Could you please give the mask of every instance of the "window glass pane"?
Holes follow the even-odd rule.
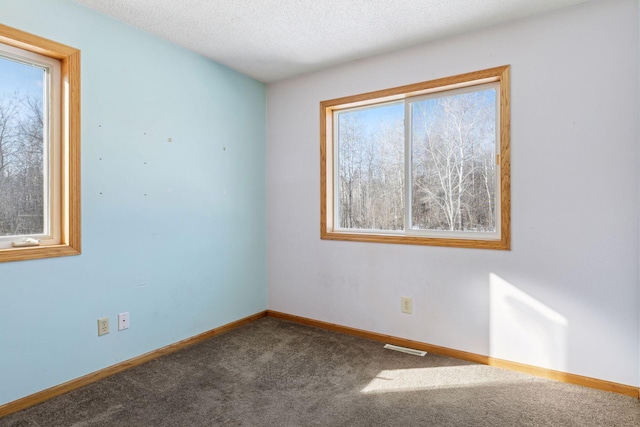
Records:
[[[45,222],[46,196],[45,190],[47,169],[46,164],[46,148],[44,143],[45,123],[44,93],[46,72],[43,68],[29,65],[0,56],[0,236],[27,235],[42,234],[46,232]]]
[[[361,109],[355,109],[336,113],[337,133],[337,197],[338,215],[337,222],[342,229],[379,230],[404,230],[404,103],[392,103]]]
[[[478,232],[496,232],[496,88],[487,88],[479,91],[432,97],[411,103],[412,183],[412,228],[422,230]]]

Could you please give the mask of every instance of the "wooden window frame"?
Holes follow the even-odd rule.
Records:
[[[59,224],[51,225],[59,227],[61,241],[47,245],[0,249],[0,262],[16,261],[74,255],[81,254],[80,196],[80,50],[16,29],[0,24],[0,43],[55,59],[60,62],[60,103],[59,107],[60,117],[60,155],[59,159],[60,169],[59,176],[55,177],[60,182],[60,217]]]
[[[510,250],[511,244],[510,219],[510,65],[498,67],[372,92],[324,101],[320,102],[320,134],[321,206],[320,217],[321,239],[366,242],[422,245],[503,250]],[[498,214],[500,222],[500,233],[497,239],[433,237],[405,233],[405,231],[380,233],[338,230],[334,230],[334,129],[333,124],[334,112],[346,109],[405,99],[417,96],[483,84],[497,81],[500,85],[499,96],[499,168],[500,210]]]

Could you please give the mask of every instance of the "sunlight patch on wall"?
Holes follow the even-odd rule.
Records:
[[[541,302],[517,288],[496,274],[490,273],[490,356],[497,358],[563,371],[567,370],[567,336],[568,322],[566,318]]]

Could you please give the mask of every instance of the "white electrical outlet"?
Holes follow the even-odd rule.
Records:
[[[404,313],[408,314],[412,314],[412,298],[408,297],[401,297],[401,312]]]
[[[98,327],[98,336],[101,336],[109,333],[109,319],[108,317],[105,317],[97,319]]]
[[[119,331],[124,330],[129,328],[129,312],[118,313],[118,329]]]

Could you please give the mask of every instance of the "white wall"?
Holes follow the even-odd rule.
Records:
[[[639,370],[640,313],[638,214],[638,112],[638,2],[634,0],[597,1],[477,32],[275,83],[268,86],[268,120],[267,124],[269,309],[372,331],[631,385],[640,385]],[[499,251],[326,241],[319,239],[319,101],[487,68],[505,64],[512,65],[512,251]],[[400,296],[414,297],[414,315],[400,314]]]

